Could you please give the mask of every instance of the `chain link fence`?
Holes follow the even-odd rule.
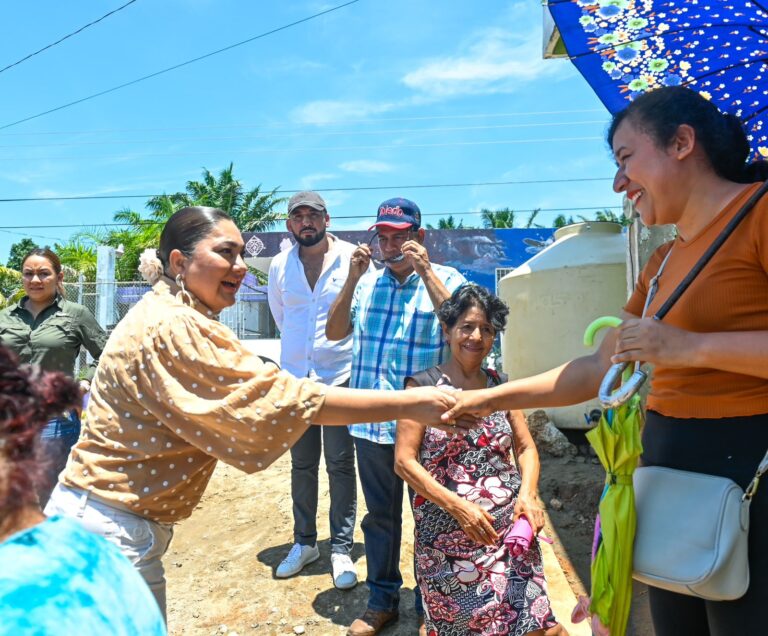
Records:
[[[143,281],[86,282],[82,279],[76,282],[65,282],[64,287],[66,299],[84,306],[92,313],[109,334],[115,326],[151,287]],[[220,322],[230,328],[240,340],[277,338],[277,330],[269,309],[265,287],[257,284],[255,280],[246,280],[242,285],[234,305],[223,310],[219,317]],[[87,353],[82,349],[75,369],[76,375],[89,362]]]

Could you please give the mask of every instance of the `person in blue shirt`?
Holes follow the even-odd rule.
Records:
[[[370,229],[376,233],[369,245],[359,245],[352,254],[348,276],[328,315],[326,334],[329,340],[340,340],[352,333],[353,342],[350,386],[355,389],[403,390],[405,378],[422,369],[438,365],[447,357],[448,347],[434,310],[467,280],[454,268],[431,263],[424,243],[425,231],[421,226],[421,212],[415,202],[395,197],[379,205],[376,223]],[[399,567],[400,555],[403,482],[394,472],[395,421],[379,423],[363,423],[350,426],[357,454],[359,476],[368,512],[362,522],[367,562],[368,605],[362,616],[353,622],[348,631],[348,636],[372,636],[399,618],[399,592],[403,582]],[[415,603],[421,624],[420,634],[425,634],[421,599],[417,589]],[[366,274],[372,259],[384,266],[380,269]]]
[[[19,366],[16,355],[0,345],[0,565],[0,636],[104,636],[165,636],[166,628],[156,601],[141,577],[119,550],[100,537],[84,530],[80,524],[62,517],[45,518],[40,509],[35,485],[44,474],[37,449],[40,430],[53,415],[77,404],[81,399],[77,383],[60,372],[45,372],[27,365]]]

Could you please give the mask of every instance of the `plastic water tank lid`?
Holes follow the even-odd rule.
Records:
[[[557,229],[554,234],[555,241],[567,236],[582,234],[587,232],[609,234],[619,234],[622,230],[622,226],[618,223],[607,221],[589,221],[568,225]]]

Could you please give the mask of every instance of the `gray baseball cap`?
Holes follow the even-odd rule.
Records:
[[[302,191],[295,194],[289,199],[288,206],[288,215],[296,208],[302,206],[306,206],[316,210],[326,212],[326,204],[322,197],[317,193],[313,191]]]

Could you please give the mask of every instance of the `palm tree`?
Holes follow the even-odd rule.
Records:
[[[82,274],[87,281],[95,281],[96,277],[97,257],[95,245],[87,243],[78,236],[72,238],[64,244],[55,244],[54,248],[65,270],[65,274],[70,273],[77,275]]]
[[[532,211],[527,220],[524,227],[528,229],[534,227],[543,227],[538,224],[534,224],[534,221],[540,212],[540,207]]]
[[[595,215],[595,221],[604,221],[618,223],[623,226],[631,225],[632,220],[623,215],[618,215],[614,212],[605,208],[604,210],[598,210]]]
[[[486,209],[481,209],[481,215],[484,227],[495,229],[514,228],[515,212],[507,207],[499,210],[493,211]]]
[[[263,194],[258,187],[246,192],[239,180],[233,177],[233,164],[229,164],[216,178],[209,170],[204,169],[201,181],[188,181],[184,191],[150,198],[145,205],[148,215],[126,208],[113,213],[113,221],[125,225],[124,229],[105,231],[99,229],[77,233],[73,239],[94,248],[98,244],[123,247],[123,255],[116,262],[116,276],[118,280],[136,280],[139,276],[137,270],[140,254],[147,248],[157,248],[163,227],[169,218],[180,208],[188,206],[206,206],[220,208],[227,212],[241,231],[264,231],[285,217],[274,209],[285,200],[276,196],[276,190]]]
[[[426,224],[428,229],[454,230],[455,229],[465,229],[462,219],[457,225],[453,216],[450,215],[446,218],[441,218],[438,220],[438,224],[437,228],[436,228],[430,224]]]
[[[565,226],[573,224],[576,222],[573,217],[567,217],[562,214],[558,214],[560,215],[556,216],[553,222],[553,228],[560,228]]]
[[[163,197],[156,197],[150,200],[148,207],[152,208],[152,204],[158,199],[167,198],[176,208],[195,205],[220,208],[228,213],[241,231],[261,232],[266,230],[285,218],[283,214],[274,209],[286,200],[276,196],[277,189],[262,194],[259,186],[246,192],[241,182],[234,177],[232,162],[228,167],[222,170],[216,178],[209,170],[204,169],[201,181],[189,181],[186,185],[186,192]]]

